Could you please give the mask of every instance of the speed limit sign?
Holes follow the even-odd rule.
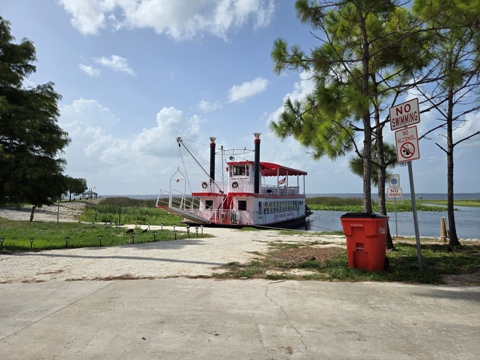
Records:
[[[387,196],[390,198],[401,198],[402,196],[402,188],[398,187],[394,188],[387,188]]]

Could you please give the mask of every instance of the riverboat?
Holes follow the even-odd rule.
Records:
[[[216,227],[298,228],[305,224],[307,218],[311,213],[306,204],[305,179],[307,172],[269,162],[260,161],[260,133],[254,133],[254,150],[249,151],[254,154],[254,160],[237,159],[238,155],[235,151],[229,152],[222,147],[220,153],[216,152],[216,138],[210,137],[210,161],[209,172],[202,168],[208,177],[199,184],[199,190],[187,195],[186,191],[178,190],[179,185],[189,183],[179,168],[170,180],[170,188],[167,199],[164,192],[160,192],[157,201],[156,206],[183,217],[186,224],[195,226]],[[227,158],[225,170],[226,176],[222,174],[222,182],[216,179],[215,159],[218,154]],[[192,153],[181,138],[177,138],[179,147],[184,147],[191,156],[195,158]],[[200,167],[199,162],[195,160]]]

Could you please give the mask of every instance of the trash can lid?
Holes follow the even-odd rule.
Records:
[[[379,214],[377,213],[347,213],[343,215],[342,214],[341,218],[384,218],[389,216]]]

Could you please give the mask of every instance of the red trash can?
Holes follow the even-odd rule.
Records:
[[[385,269],[386,243],[387,224],[390,217],[374,213],[347,213],[341,216],[341,220],[343,231],[346,236],[346,240],[348,260],[349,267],[368,270],[369,271],[381,271]]]

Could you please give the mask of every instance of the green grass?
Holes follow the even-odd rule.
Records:
[[[0,250],[2,252],[25,251],[35,250],[58,249],[67,247],[72,248],[123,245],[133,243],[144,243],[156,241],[166,241],[178,239],[194,238],[204,236],[204,235],[191,230],[187,235],[187,227],[179,228],[175,231],[169,230],[157,230],[154,237],[153,231],[142,232],[141,228],[135,229],[135,236],[133,239],[130,233],[126,233],[126,228],[110,225],[98,224],[70,223],[35,222],[21,221],[13,221],[0,218],[0,238],[4,238],[3,245]],[[33,243],[29,242],[32,237],[34,239]],[[69,240],[67,244],[66,240],[67,236]],[[102,237],[101,241],[98,236]]]
[[[214,276],[223,279],[248,278],[263,278],[273,280],[286,279],[336,281],[368,281],[441,284],[443,275],[456,274],[472,274],[478,271],[480,266],[480,246],[473,243],[457,247],[450,251],[448,246],[433,243],[421,244],[424,272],[420,273],[416,247],[415,243],[407,243],[401,242],[395,244],[397,251],[387,253],[390,263],[390,267],[387,271],[374,272],[349,267],[346,250],[339,253],[324,261],[304,260],[296,263],[281,261],[281,252],[292,247],[276,246],[270,253],[247,264],[232,263],[225,267],[225,272]],[[310,270],[308,274],[300,275],[293,275],[292,269]],[[276,270],[273,274],[270,270]]]

